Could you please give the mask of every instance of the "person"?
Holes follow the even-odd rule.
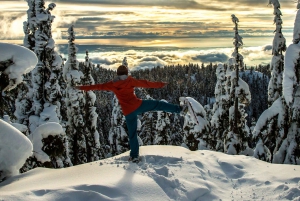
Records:
[[[128,76],[128,69],[125,65],[120,65],[117,69],[117,76],[111,81],[105,83],[92,85],[79,86],[75,87],[80,90],[105,90],[114,92],[118,100],[121,107],[122,111],[125,116],[127,126],[129,134],[130,157],[129,160],[135,163],[139,161],[139,145],[137,137],[137,116],[142,113],[150,111],[162,111],[174,113],[180,113],[187,109],[184,106],[171,104],[164,101],[154,100],[143,100],[137,97],[134,92],[134,87],[149,88],[162,88],[168,84],[165,82],[153,82],[145,80],[140,80],[136,79],[131,76]]]

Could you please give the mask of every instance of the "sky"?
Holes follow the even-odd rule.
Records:
[[[0,200],[9,200],[64,201],[69,200],[76,201],[87,200],[146,201],[151,201],[155,200],[164,201],[177,200],[184,201],[197,200],[216,201],[239,200],[300,200],[300,179],[299,175],[300,165],[272,164],[247,156],[237,155],[228,155],[223,153],[204,150],[192,151],[182,147],[174,146],[156,146],[142,146],[140,150],[142,160],[137,164],[128,162],[129,152],[110,158],[72,167],[59,169],[37,168],[22,174],[8,178],[0,184]]]
[[[76,43],[80,45],[109,45],[143,47],[173,47],[172,51],[178,58],[172,57],[171,64],[175,63],[216,61],[221,62],[228,58],[233,50],[232,40],[234,33],[231,15],[235,14],[239,19],[239,34],[243,37],[244,47],[242,52],[245,57],[245,63],[252,65],[257,65],[261,63],[269,63],[271,57],[270,48],[274,35],[275,26],[273,22],[273,5],[268,5],[268,1],[256,0],[172,0],[165,1],[159,0],[61,0],[50,1],[46,3],[46,7],[49,3],[54,2],[57,6],[52,13],[56,18],[52,27],[54,38],[57,44],[66,44],[67,30],[70,25],[74,23],[76,34]],[[5,1],[1,0],[0,25],[0,42],[21,43],[24,36],[22,28],[22,24],[26,19],[27,2],[23,0],[13,0]],[[289,45],[292,40],[292,35],[296,10],[296,2],[289,0],[280,0],[283,23],[283,33]],[[111,52],[105,54],[99,53],[95,60],[107,59],[112,61]],[[169,64],[171,60],[162,60],[162,62],[157,59],[156,62],[160,64],[164,62]],[[123,57],[122,51],[117,53],[114,57]],[[149,53],[146,57],[150,56],[158,57]],[[133,49],[136,54],[141,53]],[[136,58],[130,58],[133,62]]]

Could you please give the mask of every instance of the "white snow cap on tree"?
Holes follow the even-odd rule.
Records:
[[[23,74],[25,74],[31,71],[36,65],[38,61],[36,55],[30,50],[26,48],[21,46],[4,43],[0,43],[0,62],[5,62],[6,60],[9,64],[5,70],[4,69],[4,73],[8,75],[10,81],[9,85],[3,90],[10,90],[16,87],[17,85],[23,81]]]
[[[43,144],[42,139],[46,138],[50,135],[54,136],[62,134],[63,135],[65,135],[65,133],[61,125],[57,123],[51,122],[43,124],[42,125],[36,128],[34,132],[29,135],[29,139],[31,139],[33,146],[33,152],[34,150],[33,157],[34,155],[37,159],[37,160],[42,162],[43,163],[50,160],[49,156],[43,151],[42,150]]]

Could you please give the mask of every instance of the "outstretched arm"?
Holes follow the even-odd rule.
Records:
[[[164,82],[153,82],[145,80],[140,80],[134,79],[133,84],[134,87],[150,88],[161,88],[165,86],[166,85],[168,84]]]
[[[106,90],[111,91],[112,89],[112,82],[106,82],[108,83],[100,84],[90,85],[80,86],[76,86],[77,89],[86,91],[93,90]]]

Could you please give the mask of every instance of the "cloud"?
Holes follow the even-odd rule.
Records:
[[[200,64],[203,63],[207,64],[212,62],[213,63],[227,63],[232,54],[233,50],[232,48],[220,48],[216,49],[214,48],[203,50],[184,49],[172,48],[165,50],[153,49],[145,47],[144,49],[125,47],[122,50],[121,46],[119,47],[107,46],[108,48],[102,47],[100,51],[96,49],[97,45],[95,48],[90,48],[89,54],[92,59],[92,62],[106,68],[115,69],[121,64],[124,57],[128,57],[127,58],[128,63],[131,70],[136,70],[148,68],[152,68],[158,66],[172,65],[192,63],[196,63]],[[257,47],[249,47],[240,49],[240,53],[243,55],[245,64],[248,66],[253,66],[261,64],[265,64],[269,63],[272,57],[271,51],[264,51],[265,46],[259,46]],[[78,55],[78,59],[82,61],[84,60],[84,51],[81,51]],[[85,49],[83,46],[81,49]]]
[[[16,39],[14,38],[22,39],[23,36],[24,38],[23,26],[23,22],[27,19],[27,15],[21,15],[19,14],[14,17],[10,15],[4,15],[0,16],[0,39]]]
[[[123,61],[121,59],[113,58],[107,57],[109,58],[97,57],[94,57],[90,58],[93,63],[102,64],[108,66],[109,66],[120,63]]]
[[[142,0],[144,1],[136,0],[125,0],[127,1],[121,0],[58,0],[59,2],[68,3],[89,4],[87,5],[93,4],[111,6],[139,6],[146,7],[144,6],[159,7],[173,8],[180,9],[197,9],[212,10],[216,10],[220,11],[227,10],[219,6],[211,6],[210,4],[198,2],[193,0],[170,0],[166,1],[158,0]]]
[[[262,49],[264,51],[268,51],[272,50],[272,45],[265,45],[267,46],[263,46]]]
[[[200,61],[204,63],[213,62],[226,62],[229,58],[226,54],[222,53],[209,53],[207,54],[202,54],[190,57],[192,58],[192,59],[196,61]]]

